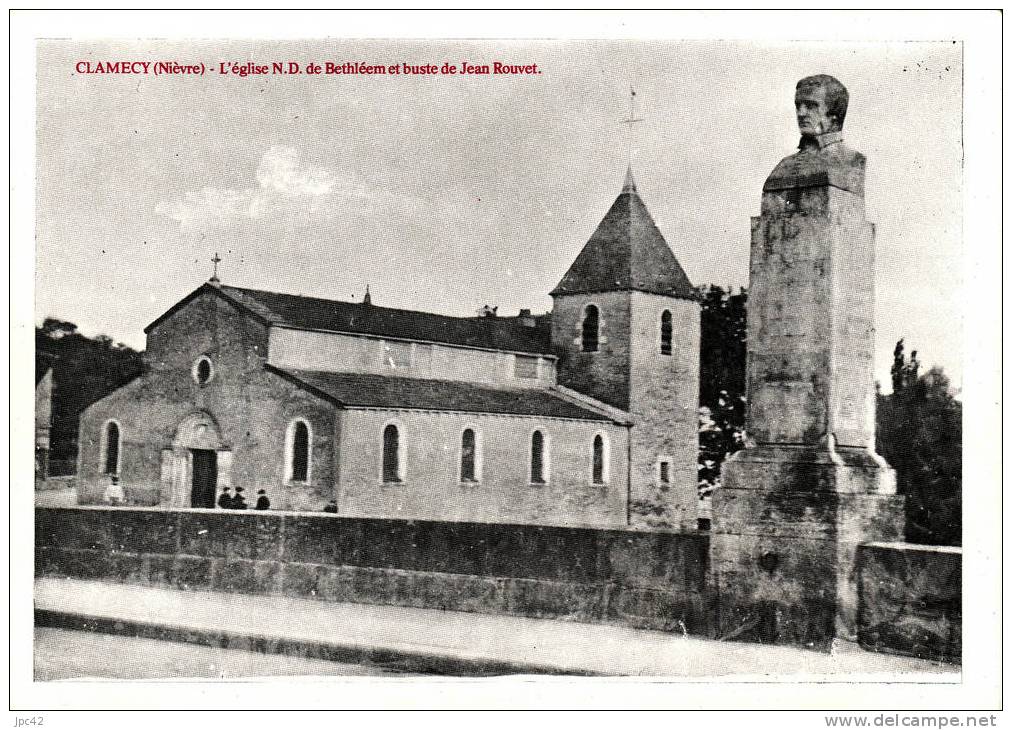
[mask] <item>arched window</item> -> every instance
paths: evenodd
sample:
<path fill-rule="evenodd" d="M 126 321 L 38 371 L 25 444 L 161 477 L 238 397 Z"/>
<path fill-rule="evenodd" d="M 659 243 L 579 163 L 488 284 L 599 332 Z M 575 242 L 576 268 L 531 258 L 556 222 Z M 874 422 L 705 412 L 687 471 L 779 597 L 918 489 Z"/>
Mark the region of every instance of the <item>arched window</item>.
<path fill-rule="evenodd" d="M 609 478 L 609 456 L 606 439 L 601 433 L 594 436 L 592 448 L 592 483 L 598 485 L 607 483 Z"/>
<path fill-rule="evenodd" d="M 546 474 L 548 470 L 547 467 L 548 458 L 545 435 L 539 430 L 535 430 L 531 436 L 530 483 L 534 484 L 543 484 L 547 483 Z"/>
<path fill-rule="evenodd" d="M 394 424 L 388 424 L 383 431 L 382 478 L 383 482 L 402 482 L 402 460 L 399 428 Z"/>
<path fill-rule="evenodd" d="M 582 336 L 581 340 L 583 352 L 597 352 L 599 344 L 599 311 L 596 305 L 590 304 L 585 307 L 582 328 Z"/>
<path fill-rule="evenodd" d="M 104 473 L 112 475 L 119 474 L 120 466 L 120 441 L 121 437 L 119 425 L 114 421 L 108 421 L 104 429 L 103 440 L 103 447 L 104 458 L 103 469 Z"/>
<path fill-rule="evenodd" d="M 478 449 L 477 436 L 475 430 L 471 428 L 466 428 L 463 432 L 461 437 L 460 468 L 460 482 L 476 482 L 479 480 L 478 475 Z"/>
<path fill-rule="evenodd" d="M 661 327 L 660 331 L 661 337 L 660 351 L 662 355 L 672 355 L 672 316 L 670 311 L 664 310 L 661 316 Z"/>
<path fill-rule="evenodd" d="M 295 482 L 308 482 L 310 478 L 311 454 L 311 435 L 309 425 L 306 421 L 299 419 L 292 422 L 289 426 L 286 440 L 287 446 L 287 480 Z"/>

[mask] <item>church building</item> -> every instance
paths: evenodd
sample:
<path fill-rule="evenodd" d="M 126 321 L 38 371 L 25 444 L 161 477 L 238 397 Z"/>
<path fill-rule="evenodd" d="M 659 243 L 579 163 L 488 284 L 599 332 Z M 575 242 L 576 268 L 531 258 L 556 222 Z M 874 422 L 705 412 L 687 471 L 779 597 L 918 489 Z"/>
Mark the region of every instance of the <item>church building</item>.
<path fill-rule="evenodd" d="M 262 488 L 275 510 L 319 512 L 332 501 L 341 515 L 566 525 L 692 528 L 696 527 L 700 310 L 692 285 L 640 199 L 630 171 L 615 202 L 552 293 L 553 311 L 540 315 L 456 317 L 382 307 L 368 300 L 353 303 L 227 286 L 215 277 L 180 300 L 147 327 L 146 368 L 141 376 L 86 409 L 80 420 L 78 492 L 81 503 L 98 503 L 113 476 L 119 477 L 129 503 L 184 508 L 213 508 L 224 488 L 242 487 L 251 506 Z"/>

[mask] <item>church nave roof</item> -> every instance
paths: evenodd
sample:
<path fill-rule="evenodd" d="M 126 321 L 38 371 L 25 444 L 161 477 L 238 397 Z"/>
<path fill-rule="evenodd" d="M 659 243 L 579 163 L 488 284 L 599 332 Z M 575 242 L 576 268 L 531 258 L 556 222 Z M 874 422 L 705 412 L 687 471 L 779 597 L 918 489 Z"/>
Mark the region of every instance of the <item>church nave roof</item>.
<path fill-rule="evenodd" d="M 267 324 L 294 328 L 367 335 L 545 356 L 552 356 L 550 324 L 547 317 L 536 317 L 537 327 L 527 327 L 517 317 L 456 317 L 426 312 L 388 308 L 366 303 L 347 302 L 290 294 L 220 285 L 205 284 L 183 299 L 144 329 L 148 332 L 169 316 L 202 293 L 209 292 L 224 297 Z"/>
<path fill-rule="evenodd" d="M 608 416 L 581 406 L 555 394 L 550 389 L 509 389 L 464 382 L 395 377 L 373 374 L 309 371 L 281 368 L 267 364 L 266 368 L 344 407 L 446 411 L 521 415 L 612 422 Z"/>

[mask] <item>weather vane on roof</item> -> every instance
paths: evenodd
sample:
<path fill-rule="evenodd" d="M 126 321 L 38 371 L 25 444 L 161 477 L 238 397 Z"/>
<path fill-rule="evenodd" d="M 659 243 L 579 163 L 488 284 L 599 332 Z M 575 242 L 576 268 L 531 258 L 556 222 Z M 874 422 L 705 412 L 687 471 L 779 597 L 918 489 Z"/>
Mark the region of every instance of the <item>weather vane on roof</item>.
<path fill-rule="evenodd" d="M 221 283 L 218 277 L 218 264 L 223 260 L 219 257 L 218 252 L 216 252 L 211 260 L 214 266 L 213 274 L 210 280 L 210 283 L 215 284 Z"/>
<path fill-rule="evenodd" d="M 635 105 L 636 103 L 636 92 L 630 85 L 630 110 L 628 119 L 619 120 L 624 124 L 627 124 L 629 129 L 628 142 L 628 154 L 629 162 L 630 166 L 633 148 L 633 125 L 639 122 L 643 122 L 645 118 L 637 118 Z"/>

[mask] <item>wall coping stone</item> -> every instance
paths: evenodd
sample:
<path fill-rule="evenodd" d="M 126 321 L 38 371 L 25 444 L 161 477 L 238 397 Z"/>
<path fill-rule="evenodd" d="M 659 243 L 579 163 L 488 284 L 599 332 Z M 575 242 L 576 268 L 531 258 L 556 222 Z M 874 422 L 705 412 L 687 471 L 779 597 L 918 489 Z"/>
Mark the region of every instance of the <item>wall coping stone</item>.
<path fill-rule="evenodd" d="M 36 511 L 79 510 L 112 512 L 117 511 L 150 512 L 180 514 L 230 514 L 238 517 L 249 516 L 273 518 L 292 517 L 300 519 L 345 520 L 409 523 L 437 523 L 441 524 L 515 526 L 536 529 L 567 529 L 600 532 L 625 533 L 632 535 L 655 534 L 674 535 L 686 537 L 697 536 L 708 537 L 710 533 L 693 529 L 677 528 L 652 528 L 628 526 L 603 526 L 586 523 L 559 524 L 515 522 L 463 520 L 444 520 L 421 518 L 407 518 L 277 510 L 226 510 L 218 508 L 186 508 L 136 505 L 116 506 L 100 504 L 80 504 L 55 507 L 36 507 Z"/>
<path fill-rule="evenodd" d="M 869 542 L 867 543 L 861 543 L 861 547 L 871 547 L 875 548 L 908 551 L 951 554 L 962 554 L 962 547 L 956 546 L 925 545 L 912 543 L 900 542 Z"/>

